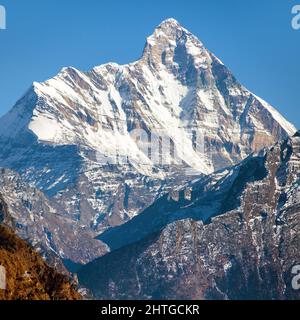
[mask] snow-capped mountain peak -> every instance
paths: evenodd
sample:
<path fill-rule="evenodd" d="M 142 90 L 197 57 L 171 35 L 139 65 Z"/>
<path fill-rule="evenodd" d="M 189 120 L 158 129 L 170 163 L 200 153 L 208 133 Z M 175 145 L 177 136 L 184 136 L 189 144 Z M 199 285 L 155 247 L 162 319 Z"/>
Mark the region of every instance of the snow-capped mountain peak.
<path fill-rule="evenodd" d="M 201 41 L 186 29 L 179 24 L 175 19 L 167 19 L 157 27 L 152 35 L 147 38 L 147 42 L 144 50 L 143 57 L 153 67 L 162 64 L 166 66 L 170 69 L 178 68 L 182 68 L 189 63 L 189 59 L 193 63 L 196 68 L 207 67 L 207 64 L 211 62 L 208 51 L 204 47 Z"/>
<path fill-rule="evenodd" d="M 32 87 L 7 115 L 0 119 L 0 166 L 18 171 L 24 179 L 44 192 L 67 214 L 72 222 L 89 230 L 93 236 L 111 226 L 119 225 L 133 217 L 151 204 L 161 194 L 189 180 L 192 175 L 207 174 L 236 163 L 264 147 L 295 133 L 296 129 L 272 107 L 243 87 L 221 61 L 206 49 L 200 40 L 173 19 L 168 19 L 160 24 L 148 38 L 141 59 L 126 65 L 111 63 L 98 66 L 87 72 L 83 72 L 72 67 L 63 68 L 56 77 L 41 83 L 35 82 Z"/>
<path fill-rule="evenodd" d="M 161 27 L 161 28 L 164 27 L 169 28 L 167 29 L 174 28 L 184 28 L 181 25 L 176 19 L 172 18 L 168 18 L 164 20 L 159 24 L 158 28 Z"/>

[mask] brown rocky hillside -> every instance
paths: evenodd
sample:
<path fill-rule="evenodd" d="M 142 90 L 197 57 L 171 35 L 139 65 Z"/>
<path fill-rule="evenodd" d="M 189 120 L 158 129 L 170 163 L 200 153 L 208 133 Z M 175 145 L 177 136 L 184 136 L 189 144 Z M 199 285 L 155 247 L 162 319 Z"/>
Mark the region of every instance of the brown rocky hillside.
<path fill-rule="evenodd" d="M 6 290 L 0 289 L 0 300 L 76 300 L 81 298 L 79 294 L 70 282 L 67 276 L 58 273 L 52 268 L 47 265 L 38 253 L 33 250 L 25 241 L 18 238 L 10 228 L 0 224 L 0 264 L 3 278 L 3 266 L 6 271 Z M 0 210 L 3 216 L 6 212 L 6 206 L 0 198 Z"/>

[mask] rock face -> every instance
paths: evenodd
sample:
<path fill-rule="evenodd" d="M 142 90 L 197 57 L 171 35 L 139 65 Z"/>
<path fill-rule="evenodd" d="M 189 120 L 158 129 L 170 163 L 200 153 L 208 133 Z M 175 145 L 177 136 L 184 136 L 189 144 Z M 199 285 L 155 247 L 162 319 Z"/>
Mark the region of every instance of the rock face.
<path fill-rule="evenodd" d="M 58 273 L 47 265 L 44 261 L 27 243 L 16 236 L 10 228 L 0 224 L 0 300 L 77 300 L 82 299 L 80 295 L 70 283 L 70 279 L 66 276 Z M 1 198 L 0 202 L 2 214 L 7 214 L 7 207 Z"/>
<path fill-rule="evenodd" d="M 42 192 L 35 188 L 31 187 L 16 173 L 3 168 L 0 172 L 0 192 L 2 201 L 7 204 L 7 209 L 10 214 L 5 216 L 4 205 L 0 203 L 0 223 L 3 222 L 15 230 L 18 236 L 29 241 L 34 248 L 39 251 L 48 261 L 52 265 L 61 270 L 61 259 L 71 260 L 76 263 L 85 263 L 94 259 L 108 252 L 108 247 L 100 241 L 93 239 L 93 233 L 88 229 L 80 228 L 76 225 L 72 224 L 66 215 L 62 214 L 57 206 L 49 201 Z"/>
<path fill-rule="evenodd" d="M 128 65 L 106 64 L 87 72 L 82 72 L 71 67 L 63 69 L 56 77 L 43 83 L 35 83 L 9 113 L 0 120 L 0 166 L 17 171 L 26 182 L 43 192 L 63 217 L 63 222 L 71 224 L 68 228 L 59 224 L 46 227 L 57 232 L 74 228 L 86 230 L 94 237 L 111 227 L 118 226 L 140 213 L 164 193 L 190 180 L 193 175 L 209 174 L 216 170 L 238 163 L 254 151 L 294 134 L 295 128 L 267 103 L 250 92 L 240 84 L 222 62 L 206 49 L 200 41 L 173 19 L 168 19 L 158 26 L 147 40 L 141 59 Z M 73 261 L 87 261 L 80 248 L 75 255 L 63 244 L 71 233 L 67 231 L 61 242 L 52 247 L 56 254 Z M 28 237 L 36 232 L 29 227 L 23 237 Z M 91 257 L 100 253 L 97 245 Z M 39 238 L 48 237 L 46 228 L 44 235 Z"/>
<path fill-rule="evenodd" d="M 180 197 L 165 197 L 159 200 L 159 206 L 153 205 L 152 219 L 159 219 L 163 212 L 172 214 L 172 222 L 166 226 L 168 219 L 152 225 L 161 230 L 125 247 L 100 258 L 84 267 L 79 274 L 79 281 L 91 289 L 96 298 L 122 299 L 300 299 L 300 292 L 293 284 L 297 279 L 293 273 L 293 267 L 300 264 L 300 183 L 300 133 L 293 137 L 255 156 L 250 156 L 242 164 L 209 176 L 205 184 L 206 195 L 202 195 L 203 181 L 197 181 L 188 186 L 191 191 L 188 201 Z M 178 193 L 184 195 L 187 187 Z"/>

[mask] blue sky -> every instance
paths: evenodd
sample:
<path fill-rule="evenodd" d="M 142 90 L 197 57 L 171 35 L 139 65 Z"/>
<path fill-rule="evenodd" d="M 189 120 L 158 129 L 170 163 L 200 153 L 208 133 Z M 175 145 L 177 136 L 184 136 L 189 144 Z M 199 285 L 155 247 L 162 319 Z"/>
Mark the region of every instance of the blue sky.
<path fill-rule="evenodd" d="M 127 63 L 140 58 L 146 38 L 163 19 L 173 17 L 202 40 L 202 42 L 226 64 L 246 87 L 268 101 L 300 129 L 299 105 L 300 97 L 300 31 L 293 30 L 291 26 L 291 10 L 293 5 L 300 4 L 300 0 L 172 0 L 156 1 L 116 0 L 112 1 L 92 0 L 0 0 L 0 4 L 6 6 L 7 16 L 7 30 L 0 30 L 0 115 L 8 111 L 27 89 L 33 81 L 43 81 L 52 77 L 64 66 L 73 66 L 82 70 L 88 70 L 94 66 L 111 61 L 121 63 Z"/>

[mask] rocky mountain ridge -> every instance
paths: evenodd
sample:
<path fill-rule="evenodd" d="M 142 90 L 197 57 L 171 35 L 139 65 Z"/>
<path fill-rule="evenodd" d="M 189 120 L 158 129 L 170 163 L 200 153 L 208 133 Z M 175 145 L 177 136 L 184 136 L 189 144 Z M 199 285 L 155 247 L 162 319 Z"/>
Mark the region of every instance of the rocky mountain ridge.
<path fill-rule="evenodd" d="M 65 275 L 59 273 L 54 269 L 48 266 L 36 251 L 35 251 L 23 240 L 16 236 L 11 228 L 0 223 L 0 300 L 80 300 L 81 296 L 77 291 L 76 284 L 71 284 L 71 278 Z M 7 205 L 0 195 L 0 216 L 9 220 L 9 210 Z"/>
<path fill-rule="evenodd" d="M 79 281 L 91 289 L 96 298 L 105 299 L 268 299 L 300 299 L 300 291 L 293 287 L 293 267 L 300 264 L 299 246 L 300 242 L 300 131 L 295 136 L 275 145 L 256 156 L 251 156 L 238 166 L 222 171 L 207 178 L 204 196 L 202 180 L 197 181 L 179 191 L 183 197 L 163 198 L 152 206 L 151 218 L 160 220 L 158 224 L 151 224 L 159 230 L 153 233 L 146 234 L 144 238 L 112 252 L 90 263 L 79 272 Z M 160 218 L 164 213 L 168 217 L 168 211 L 173 220 L 169 224 L 166 218 L 163 222 Z M 146 229 L 150 219 L 143 224 Z M 184 194 L 188 187 L 190 192 Z"/>

